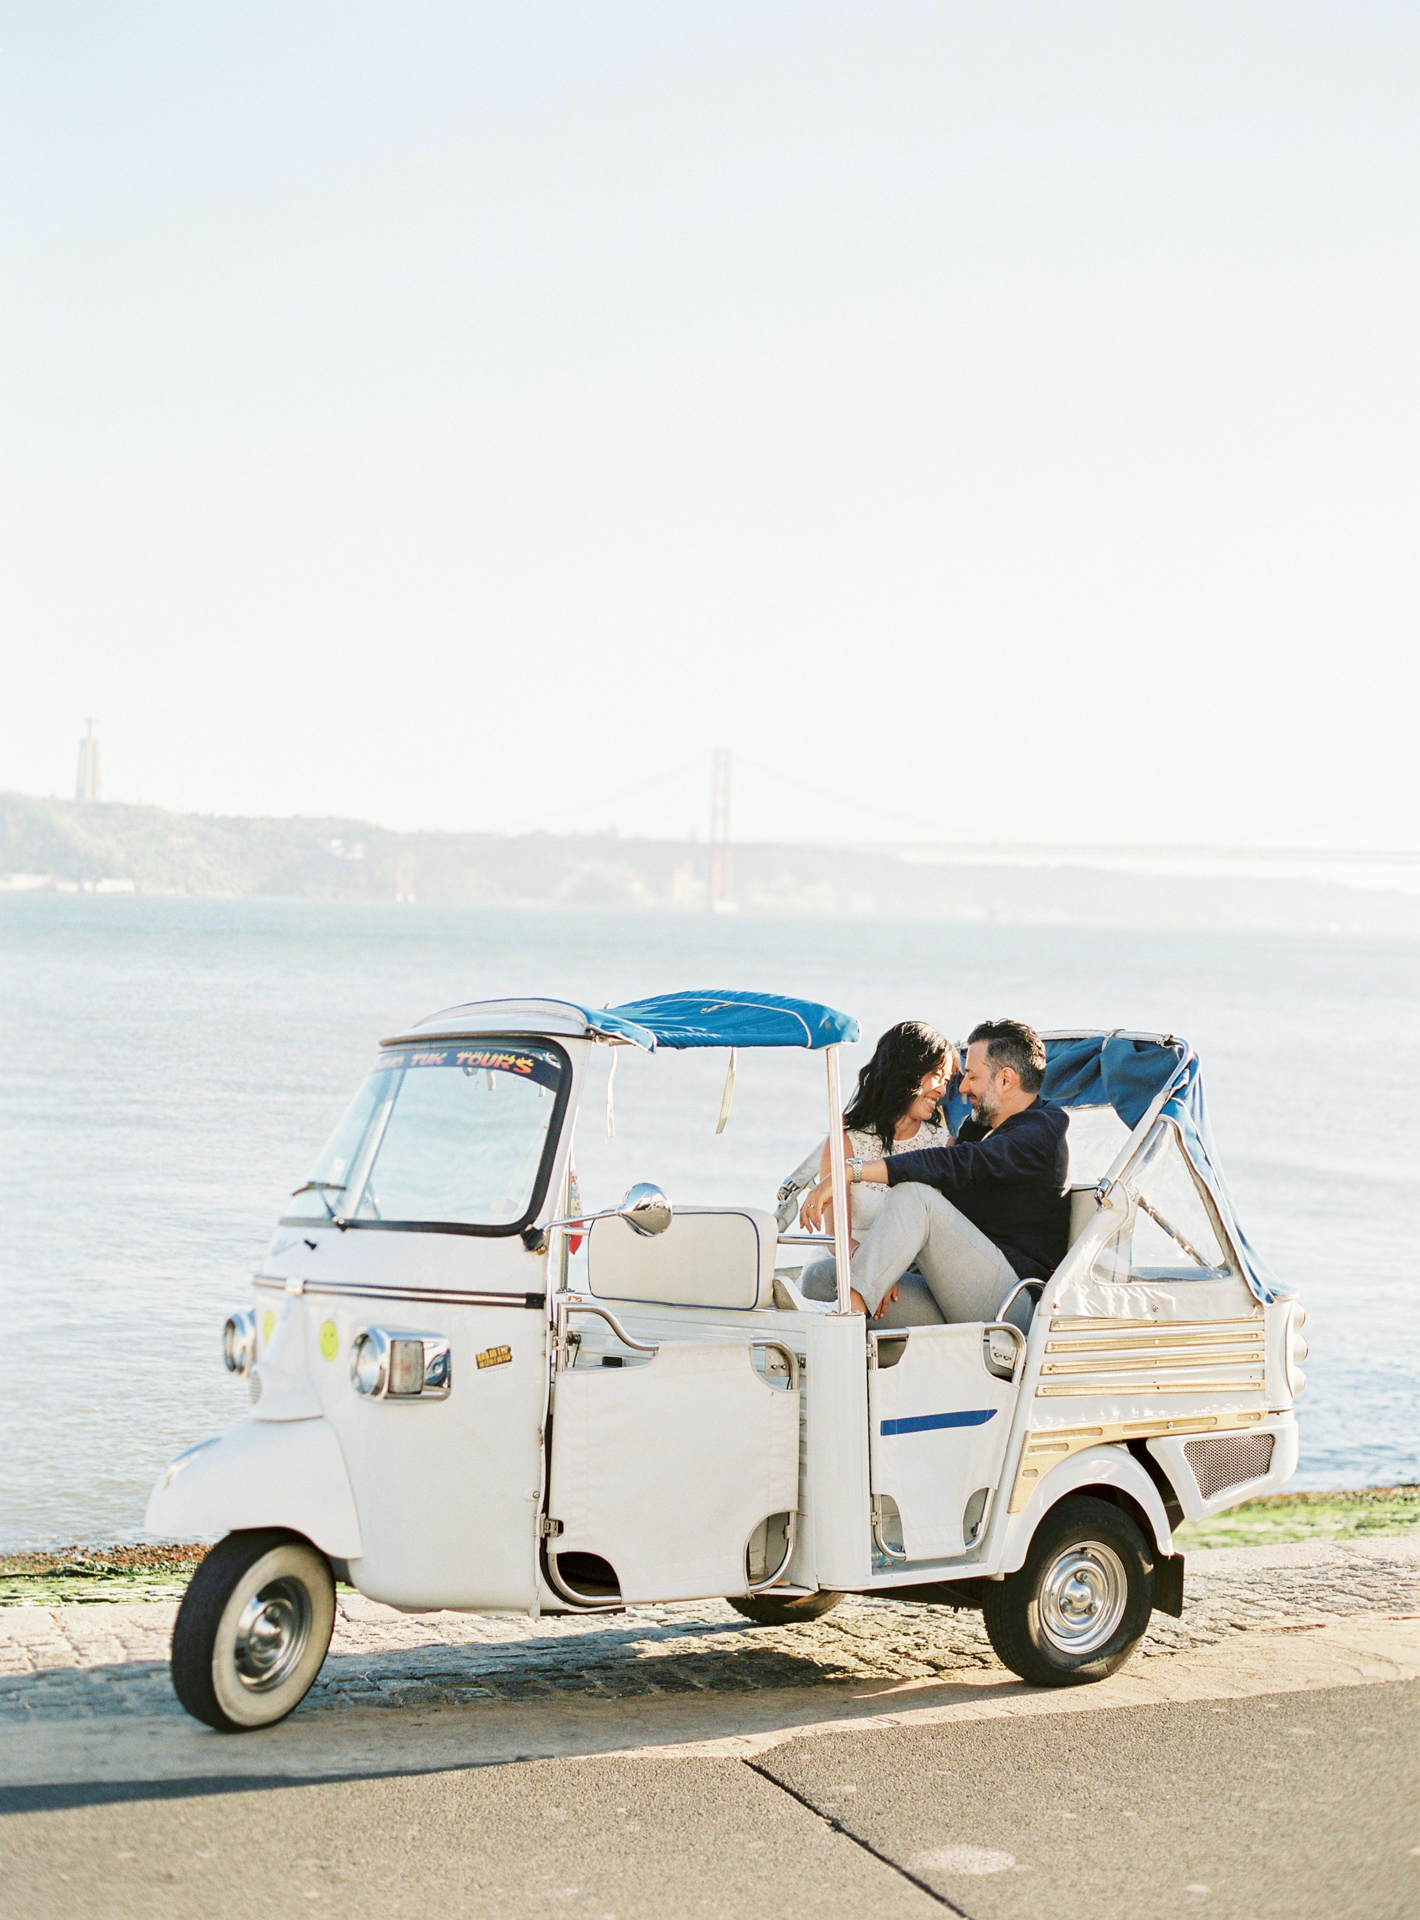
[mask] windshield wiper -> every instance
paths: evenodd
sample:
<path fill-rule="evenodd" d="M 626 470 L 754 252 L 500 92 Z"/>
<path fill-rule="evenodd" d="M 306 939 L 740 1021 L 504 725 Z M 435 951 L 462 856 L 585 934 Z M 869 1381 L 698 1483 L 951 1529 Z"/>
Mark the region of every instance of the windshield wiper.
<path fill-rule="evenodd" d="M 334 1221 L 337 1217 L 336 1212 L 326 1196 L 329 1191 L 346 1192 L 346 1185 L 314 1180 L 305 1183 L 293 1191 L 292 1197 L 297 1197 L 304 1192 L 311 1191 L 318 1192 L 327 1210 L 328 1217 Z"/>

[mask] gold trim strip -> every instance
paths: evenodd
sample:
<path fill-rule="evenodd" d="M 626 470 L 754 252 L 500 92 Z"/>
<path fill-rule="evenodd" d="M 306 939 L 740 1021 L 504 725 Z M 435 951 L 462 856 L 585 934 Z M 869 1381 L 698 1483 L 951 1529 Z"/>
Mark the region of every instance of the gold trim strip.
<path fill-rule="evenodd" d="M 1088 1356 L 1077 1359 L 1060 1359 L 1044 1362 L 1041 1368 L 1042 1375 L 1094 1373 L 1103 1375 L 1148 1369 L 1164 1371 L 1212 1366 L 1216 1367 L 1257 1366 L 1265 1364 L 1265 1349 L 1249 1347 L 1234 1352 L 1214 1350 L 1192 1352 L 1135 1354 L 1126 1352 L 1117 1357 Z"/>
<path fill-rule="evenodd" d="M 1027 1452 L 1039 1444 L 1069 1441 L 1076 1449 L 1085 1445 L 1115 1440 L 1158 1436 L 1174 1432 L 1206 1432 L 1225 1426 L 1255 1423 L 1267 1417 L 1264 1412 L 1230 1410 L 1225 1413 L 1161 1416 L 1143 1420 L 1031 1429 L 1025 1443 Z"/>
<path fill-rule="evenodd" d="M 1256 1334 L 1240 1333 L 1167 1333 L 1101 1340 L 1071 1337 L 1047 1341 L 1046 1353 L 1107 1353 L 1121 1351 L 1154 1351 L 1172 1346 L 1205 1348 L 1245 1344 L 1261 1349 L 1265 1344 L 1265 1333 L 1260 1329 Z"/>
<path fill-rule="evenodd" d="M 1027 1435 L 1008 1511 L 1014 1513 L 1022 1509 L 1042 1479 L 1063 1460 L 1094 1445 L 1116 1443 L 1132 1439 L 1208 1433 L 1221 1434 L 1244 1431 L 1265 1419 L 1265 1411 L 1232 1411 L 1222 1414 L 1178 1416 L 1141 1421 L 1102 1423 L 1098 1425 L 1064 1429 L 1035 1429 Z"/>
<path fill-rule="evenodd" d="M 1259 1312 L 1244 1317 L 1199 1321 L 1167 1321 L 1145 1316 L 1054 1317 L 1050 1324 L 1050 1332 L 1107 1332 L 1111 1330 L 1161 1332 L 1207 1332 L 1239 1326 L 1263 1326 L 1266 1316 Z"/>
<path fill-rule="evenodd" d="M 1254 1381 L 1237 1379 L 1158 1383 L 1127 1381 L 1112 1384 L 1107 1380 L 1100 1382 L 1040 1385 L 1037 1389 L 1037 1397 L 1088 1396 L 1099 1397 L 1125 1397 L 1145 1393 L 1261 1393 L 1265 1391 L 1265 1378 L 1259 1375 Z"/>

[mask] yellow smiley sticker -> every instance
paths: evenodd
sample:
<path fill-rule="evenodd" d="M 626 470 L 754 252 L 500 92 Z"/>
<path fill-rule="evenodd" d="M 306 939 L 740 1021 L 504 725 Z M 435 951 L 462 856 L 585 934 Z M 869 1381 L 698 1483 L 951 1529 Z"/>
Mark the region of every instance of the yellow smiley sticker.
<path fill-rule="evenodd" d="M 263 1314 L 262 1327 L 262 1342 L 264 1347 L 270 1344 L 276 1321 L 275 1311 L 268 1310 Z"/>
<path fill-rule="evenodd" d="M 327 1319 L 321 1326 L 319 1337 L 320 1352 L 327 1362 L 333 1361 L 336 1357 L 338 1349 L 338 1339 L 337 1330 L 334 1323 Z"/>

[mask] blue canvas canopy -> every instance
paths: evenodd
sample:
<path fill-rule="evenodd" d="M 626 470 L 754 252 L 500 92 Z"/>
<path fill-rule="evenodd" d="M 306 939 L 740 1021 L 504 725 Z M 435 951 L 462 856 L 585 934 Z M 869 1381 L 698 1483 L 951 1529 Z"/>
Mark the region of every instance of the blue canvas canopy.
<path fill-rule="evenodd" d="M 1110 1106 L 1130 1130 L 1139 1123 L 1154 1100 L 1174 1078 L 1191 1052 L 1187 1042 L 1170 1036 L 1148 1037 L 1112 1033 L 1046 1040 L 1047 1067 L 1042 1096 L 1066 1108 Z"/>
<path fill-rule="evenodd" d="M 1209 1128 L 1199 1060 L 1188 1042 L 1175 1036 L 1105 1033 L 1065 1035 L 1045 1039 L 1047 1066 L 1041 1095 L 1068 1109 L 1109 1106 L 1131 1132 L 1163 1095 L 1158 1112 L 1178 1125 L 1186 1153 L 1203 1178 L 1237 1247 L 1247 1285 L 1258 1299 L 1267 1303 L 1275 1297 L 1273 1280 L 1242 1232 L 1218 1163 Z M 955 1092 L 948 1108 L 954 1124 L 967 1117 L 966 1105 Z"/>
<path fill-rule="evenodd" d="M 850 1016 L 823 1004 L 797 998 L 742 990 L 668 993 L 606 1009 L 586 1009 L 589 1026 L 608 1037 L 624 1039 L 651 1050 L 660 1045 L 676 1049 L 719 1047 L 795 1047 L 815 1050 L 859 1038 L 858 1023 Z"/>

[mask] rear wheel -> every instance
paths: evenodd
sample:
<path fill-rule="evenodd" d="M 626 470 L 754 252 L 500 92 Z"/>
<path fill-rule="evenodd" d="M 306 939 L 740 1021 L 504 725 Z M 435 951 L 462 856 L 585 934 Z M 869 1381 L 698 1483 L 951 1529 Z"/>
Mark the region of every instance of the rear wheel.
<path fill-rule="evenodd" d="M 1129 1659 L 1147 1629 L 1153 1601 L 1153 1556 L 1139 1528 L 1124 1512 L 1107 1502 L 1087 1495 L 1064 1498 L 1040 1523 L 1022 1568 L 1002 1581 L 982 1583 L 983 1618 L 992 1647 L 1005 1665 L 1030 1684 L 1055 1687 L 1086 1683 L 1109 1677 Z"/>
<path fill-rule="evenodd" d="M 222 1732 L 239 1732 L 271 1725 L 287 1716 L 305 1696 L 324 1662 L 334 1624 L 334 1581 L 328 1559 L 302 1537 L 278 1530 L 232 1532 L 202 1560 L 185 1594 L 174 1629 L 171 1660 L 173 1684 L 180 1702 L 191 1715 Z"/>
<path fill-rule="evenodd" d="M 775 1597 L 772 1593 L 729 1598 L 728 1605 L 756 1624 L 772 1626 L 786 1625 L 813 1620 L 823 1616 L 837 1606 L 844 1597 L 844 1593 L 826 1590 L 809 1595 Z"/>

